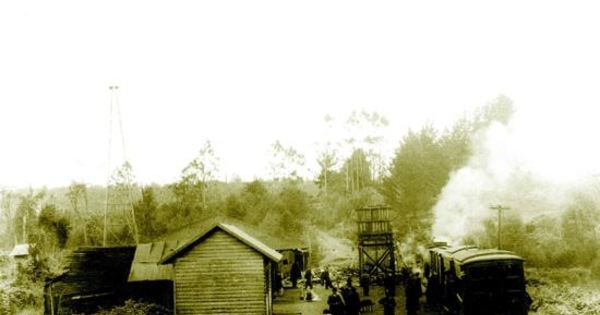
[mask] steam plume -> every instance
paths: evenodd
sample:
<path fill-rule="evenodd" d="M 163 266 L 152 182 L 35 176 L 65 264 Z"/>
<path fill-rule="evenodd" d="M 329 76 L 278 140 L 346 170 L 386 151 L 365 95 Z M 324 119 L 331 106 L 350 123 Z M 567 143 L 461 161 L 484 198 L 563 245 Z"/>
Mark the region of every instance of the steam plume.
<path fill-rule="evenodd" d="M 503 205 L 511 208 L 511 214 L 519 215 L 526 221 L 540 215 L 558 215 L 565 207 L 571 191 L 589 183 L 599 169 L 600 155 L 596 152 L 593 125 L 589 113 L 580 112 L 575 115 L 571 112 L 551 111 L 538 112 L 525 110 L 518 111 L 508 125 L 496 123 L 473 137 L 473 155 L 465 167 L 452 174 L 450 181 L 443 190 L 439 201 L 433 209 L 435 217 L 432 234 L 438 239 L 458 244 L 462 238 L 470 232 L 482 228 L 482 221 L 498 214 L 489 207 L 495 205 Z"/>

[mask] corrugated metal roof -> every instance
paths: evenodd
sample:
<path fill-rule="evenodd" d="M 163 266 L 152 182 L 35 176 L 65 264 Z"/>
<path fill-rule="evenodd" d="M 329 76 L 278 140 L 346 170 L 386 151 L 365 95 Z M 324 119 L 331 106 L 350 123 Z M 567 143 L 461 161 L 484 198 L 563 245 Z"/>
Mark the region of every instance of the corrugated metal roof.
<path fill-rule="evenodd" d="M 25 256 L 29 255 L 29 249 L 30 245 L 28 244 L 19 244 L 15 245 L 11 252 L 8 255 L 12 257 Z"/>
<path fill-rule="evenodd" d="M 168 264 L 166 265 L 160 265 L 159 262 L 166 256 L 170 254 L 184 243 L 180 241 L 170 241 L 166 242 L 160 242 L 141 244 L 137 246 L 128 279 L 129 282 L 163 280 L 172 280 L 173 276 L 172 266 Z"/>
<path fill-rule="evenodd" d="M 137 263 L 133 262 L 131 268 L 128 278 L 128 282 L 150 281 L 165 280 L 173 280 L 173 272 L 172 265 L 170 264 L 159 265 L 155 263 Z"/>
<path fill-rule="evenodd" d="M 139 244 L 136 248 L 136 250 L 134 258 L 134 262 L 143 263 L 157 263 L 165 256 L 176 250 L 176 249 L 185 243 L 182 241 L 162 241 L 158 242 L 143 244 Z"/>
<path fill-rule="evenodd" d="M 163 264 L 169 261 L 190 246 L 191 246 L 215 229 L 221 229 L 237 239 L 261 253 L 275 262 L 279 262 L 283 256 L 280 253 L 266 245 L 257 239 L 244 232 L 238 228 L 232 225 L 222 223 L 217 225 L 216 225 L 197 236 L 171 253 L 165 256 L 159 263 Z"/>

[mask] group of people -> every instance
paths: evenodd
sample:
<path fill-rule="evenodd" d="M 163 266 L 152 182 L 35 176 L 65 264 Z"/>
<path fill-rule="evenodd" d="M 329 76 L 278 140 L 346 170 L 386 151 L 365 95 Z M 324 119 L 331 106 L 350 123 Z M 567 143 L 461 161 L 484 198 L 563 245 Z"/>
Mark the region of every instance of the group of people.
<path fill-rule="evenodd" d="M 353 283 L 352 278 L 348 277 L 344 286 L 340 287 L 334 284 L 335 277 L 331 273 L 328 267 L 319 275 L 326 290 L 331 288 L 332 292 L 327 298 L 328 312 L 333 315 L 359 315 L 361 310 L 361 297 Z M 406 280 L 406 285 L 405 294 L 407 315 L 418 314 L 420 307 L 420 299 L 422 295 L 422 288 L 420 274 L 414 271 Z M 383 315 L 395 315 L 395 311 L 397 304 L 395 297 L 396 284 L 392 275 L 386 275 L 384 286 L 385 296 L 381 298 L 376 302 L 383 307 Z M 304 291 L 301 297 L 308 301 L 312 301 L 313 279 L 313 271 L 309 268 L 304 273 Z M 370 274 L 364 273 L 360 276 L 359 281 L 363 296 L 367 297 L 370 293 Z M 291 276 L 295 288 L 297 282 L 302 276 L 298 269 L 296 276 Z M 292 275 L 295 272 L 292 267 Z"/>
<path fill-rule="evenodd" d="M 339 290 L 334 286 L 331 287 L 333 293 L 328 297 L 327 301 L 329 308 L 330 313 L 334 315 L 357 315 L 360 313 L 361 305 L 361 301 L 360 296 L 355 287 L 353 286 L 351 277 L 349 277 L 346 282 L 346 285 Z"/>
<path fill-rule="evenodd" d="M 414 315 L 418 314 L 420 307 L 420 299 L 423 293 L 422 290 L 422 285 L 420 276 L 420 272 L 415 272 L 410 275 L 406 281 L 405 295 L 406 301 L 406 305 L 407 315 Z"/>
<path fill-rule="evenodd" d="M 328 298 L 329 312 L 334 315 L 356 315 L 360 314 L 361 304 L 361 299 L 356 289 L 352 284 L 352 279 L 348 277 L 346 285 L 339 290 L 334 286 L 332 286 L 332 293 Z M 419 313 L 420 307 L 420 299 L 422 295 L 422 286 L 419 272 L 414 272 L 406 281 L 405 295 L 407 315 L 415 315 Z M 397 303 L 395 297 L 395 283 L 391 283 L 384 284 L 385 295 L 378 300 L 378 304 L 382 306 L 384 315 L 395 315 Z M 368 296 L 369 292 L 369 284 L 361 275 L 361 286 L 365 295 Z"/>
<path fill-rule="evenodd" d="M 356 289 L 352 284 L 352 278 L 348 278 L 345 286 L 338 291 L 337 287 L 332 287 L 332 293 L 328 298 L 327 302 L 329 306 L 329 313 L 333 315 L 356 315 L 360 314 L 361 308 L 361 299 L 359 294 Z M 383 315 L 394 315 L 397 304 L 393 293 L 389 288 L 385 288 L 385 296 L 381 298 L 378 302 L 383 308 Z M 368 293 L 369 290 L 368 286 L 361 285 L 363 288 L 363 293 Z"/>

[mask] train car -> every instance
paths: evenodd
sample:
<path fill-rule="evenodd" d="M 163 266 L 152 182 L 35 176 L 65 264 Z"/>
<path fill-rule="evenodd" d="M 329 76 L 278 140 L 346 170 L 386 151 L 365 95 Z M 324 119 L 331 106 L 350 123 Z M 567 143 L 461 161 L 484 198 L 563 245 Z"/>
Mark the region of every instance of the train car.
<path fill-rule="evenodd" d="M 524 259 L 513 252 L 493 249 L 480 249 L 474 246 L 464 246 L 456 247 L 441 246 L 430 248 L 426 263 L 425 275 L 427 279 L 427 286 L 426 295 L 428 303 L 441 306 L 448 312 L 453 314 L 476 315 L 526 315 L 531 301 L 526 291 L 523 265 Z"/>

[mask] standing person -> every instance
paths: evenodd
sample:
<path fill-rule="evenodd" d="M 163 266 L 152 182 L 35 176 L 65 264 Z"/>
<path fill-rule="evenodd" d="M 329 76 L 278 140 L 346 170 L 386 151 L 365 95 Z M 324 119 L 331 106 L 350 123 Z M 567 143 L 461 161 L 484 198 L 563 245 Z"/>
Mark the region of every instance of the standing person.
<path fill-rule="evenodd" d="M 354 288 L 352 284 L 352 278 L 350 277 L 348 277 L 345 286 L 341 288 L 341 294 L 344 299 L 344 300 L 347 303 L 350 297 L 352 290 L 352 288 Z"/>
<path fill-rule="evenodd" d="M 313 276 L 311 268 L 308 268 L 305 272 L 304 274 L 305 284 L 304 288 L 307 289 L 310 287 L 311 291 L 313 289 L 313 285 L 312 282 Z"/>
<path fill-rule="evenodd" d="M 378 303 L 382 305 L 384 309 L 383 315 L 395 315 L 395 312 L 396 302 L 394 297 L 388 289 L 385 289 L 385 296 L 381 298 L 378 302 Z"/>
<path fill-rule="evenodd" d="M 297 282 L 301 277 L 301 270 L 299 265 L 298 262 L 294 262 L 293 266 L 292 264 L 290 279 L 291 279 L 292 285 L 293 288 L 297 288 Z"/>
<path fill-rule="evenodd" d="M 332 287 L 332 293 L 328 298 L 327 302 L 329 306 L 329 310 L 330 314 L 335 315 L 343 315 L 344 313 L 345 307 L 345 303 L 342 296 L 339 294 L 336 287 Z"/>
<path fill-rule="evenodd" d="M 311 268 L 309 268 L 304 272 L 304 276 L 305 282 L 301 292 L 301 299 L 306 300 L 308 300 L 310 294 L 311 300 L 312 298 L 312 291 L 313 287 L 312 280 L 312 272 Z"/>
<path fill-rule="evenodd" d="M 325 270 L 323 272 L 321 276 L 326 290 L 327 289 L 333 288 L 333 287 L 329 270 L 329 266 L 327 266 Z"/>
<path fill-rule="evenodd" d="M 346 309 L 347 313 L 349 313 L 352 302 L 351 303 L 352 295 L 352 290 L 356 291 L 352 284 L 352 278 L 348 276 L 346 283 L 341 289 L 341 294 L 346 304 Z M 360 302 L 360 297 L 358 302 L 359 304 Z"/>
<path fill-rule="evenodd" d="M 360 311 L 360 296 L 355 287 L 352 286 L 350 289 L 350 292 L 347 299 L 346 300 L 346 309 L 347 315 L 359 315 Z"/>
<path fill-rule="evenodd" d="M 370 281 L 371 283 L 370 275 L 368 272 L 364 272 L 361 276 L 359 282 L 360 287 L 362 287 L 363 291 L 363 296 L 369 296 L 370 290 Z"/>
<path fill-rule="evenodd" d="M 275 276 L 274 282 L 274 291 L 278 293 L 276 294 L 282 295 L 283 293 L 283 287 L 282 276 L 280 271 L 278 271 Z"/>
<path fill-rule="evenodd" d="M 392 296 L 396 296 L 396 286 L 395 279 L 394 275 L 390 272 L 385 275 L 384 282 L 384 286 L 386 290 L 388 290 L 391 295 Z"/>
<path fill-rule="evenodd" d="M 410 276 L 407 282 L 406 290 L 405 294 L 406 298 L 406 309 L 408 315 L 414 315 L 418 314 L 420 307 L 419 301 L 422 294 L 421 280 L 418 272 Z"/>

